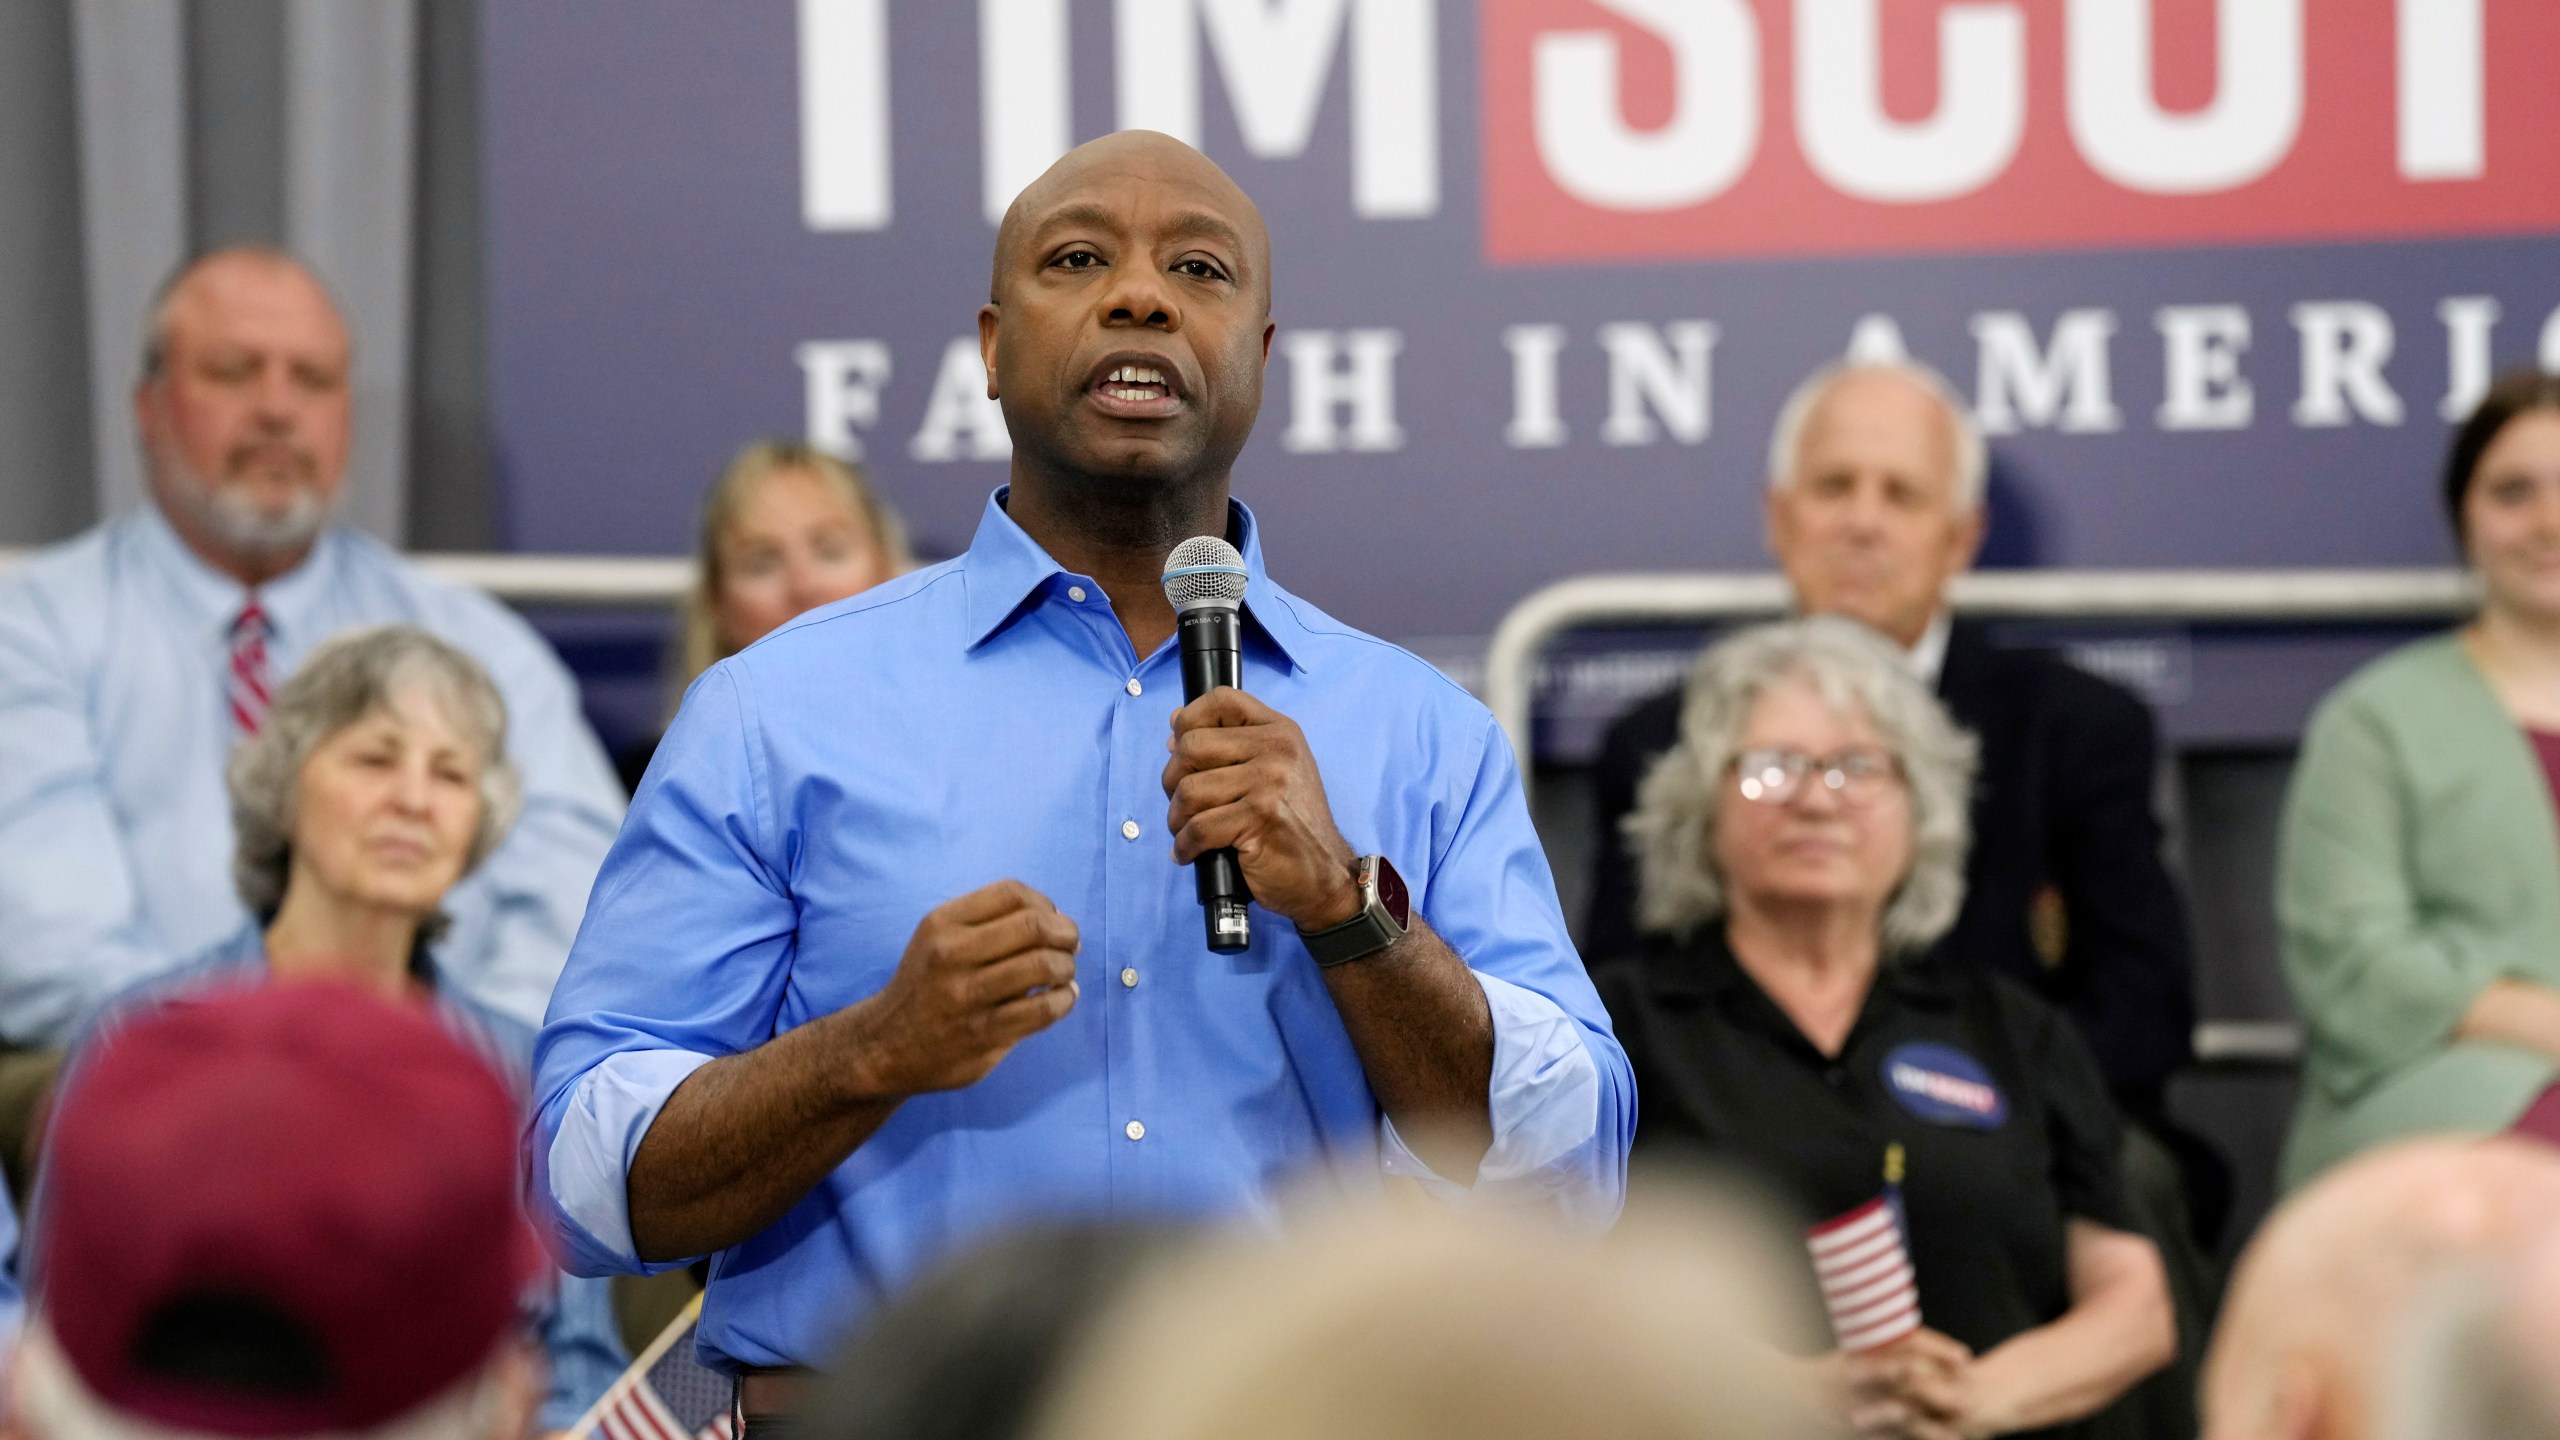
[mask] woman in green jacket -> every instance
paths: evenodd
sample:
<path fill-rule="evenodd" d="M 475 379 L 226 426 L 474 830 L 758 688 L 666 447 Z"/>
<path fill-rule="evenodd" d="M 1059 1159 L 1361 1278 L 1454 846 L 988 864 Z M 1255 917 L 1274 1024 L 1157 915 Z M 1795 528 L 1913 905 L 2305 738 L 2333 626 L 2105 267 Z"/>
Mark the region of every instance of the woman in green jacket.
<path fill-rule="evenodd" d="M 2560 703 L 2560 376 L 2523 371 L 2500 380 L 2456 434 L 2444 475 L 2444 499 L 2459 543 L 2481 587 L 2481 612 L 2468 626 L 2385 655 L 2350 678 L 2315 713 L 2287 797 L 2279 859 L 2277 906 L 2285 970 L 2309 1031 L 2304 1080 L 2282 1169 L 2288 1189 L 2368 1146 L 2420 1132 L 2502 1130 L 2560 1075 Z"/>

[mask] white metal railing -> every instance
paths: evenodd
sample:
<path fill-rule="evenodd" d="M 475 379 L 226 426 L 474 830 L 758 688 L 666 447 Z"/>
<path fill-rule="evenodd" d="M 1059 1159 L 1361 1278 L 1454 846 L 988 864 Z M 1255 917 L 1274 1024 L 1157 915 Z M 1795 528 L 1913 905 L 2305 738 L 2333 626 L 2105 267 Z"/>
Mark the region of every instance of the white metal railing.
<path fill-rule="evenodd" d="M 407 557 L 427 572 L 452 583 L 474 587 L 508 603 L 586 607 L 636 607 L 671 605 L 679 601 L 694 582 L 696 562 L 689 557 L 560 555 L 546 554 L 424 552 Z M 12 568 L 32 554 L 29 550 L 0 548 L 0 573 Z"/>
<path fill-rule="evenodd" d="M 698 565 L 691 557 L 648 557 L 471 553 L 422 553 L 409 557 L 430 573 L 454 583 L 479 588 L 508 603 L 604 607 L 670 605 L 679 602 L 694 583 Z"/>
<path fill-rule="evenodd" d="M 2472 582 L 2458 569 L 2247 571 L 2000 571 L 1963 574 L 1953 584 L 1950 599 L 1958 613 L 2040 618 L 2247 622 L 2445 619 L 2465 612 L 2474 601 Z M 1773 573 L 1596 574 L 1559 581 L 1530 594 L 1504 615 L 1488 647 L 1483 698 L 1511 739 L 1525 786 L 1533 783 L 1531 725 L 1537 664 L 1548 647 L 1564 633 L 1606 624 L 1707 623 L 1767 617 L 1783 612 L 1789 601 L 1783 578 Z"/>
<path fill-rule="evenodd" d="M 2202 1021 L 2194 1028 L 2193 1045 L 2198 1061 L 2225 1066 L 2263 1065 L 2284 1067 L 2299 1063 L 2303 1046 L 2303 1033 L 2301 1025 L 2287 1021 Z"/>
<path fill-rule="evenodd" d="M 2201 571 L 2035 571 L 1970 573 L 1955 580 L 1950 599 L 1958 613 L 2040 618 L 2224 622 L 2326 622 L 2448 619 L 2466 612 L 2476 600 L 2471 579 L 2458 570 L 2367 570 Z M 1534 783 L 1532 728 L 1538 663 L 1550 644 L 1569 631 L 1608 624 L 1709 623 L 1770 617 L 1787 609 L 1784 578 L 1773 574 L 1598 574 L 1560 581 L 1529 594 L 1503 618 L 1488 648 L 1483 696 L 1514 745 L 1524 791 Z M 2289 1022 L 2210 1021 L 2197 1025 L 2193 1041 L 2199 1060 L 2211 1064 L 2288 1066 L 2299 1061 L 2301 1028 Z"/>

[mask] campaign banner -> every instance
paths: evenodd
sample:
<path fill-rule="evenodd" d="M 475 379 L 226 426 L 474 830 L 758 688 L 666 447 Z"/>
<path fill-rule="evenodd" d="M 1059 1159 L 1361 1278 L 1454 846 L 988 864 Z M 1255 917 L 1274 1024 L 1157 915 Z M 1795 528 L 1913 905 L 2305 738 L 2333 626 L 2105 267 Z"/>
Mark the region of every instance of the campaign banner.
<path fill-rule="evenodd" d="M 2560 9 L 2539 0 L 1032 0 L 625 0 L 483 7 L 488 289 L 496 441 L 507 542 L 525 550 L 676 552 L 690 548 L 700 492 L 735 446 L 760 435 L 803 435 L 863 462 L 933 553 L 963 547 L 1011 452 L 975 349 L 997 218 L 1016 190 L 1074 142 L 1133 125 L 1195 141 L 1259 201 L 1274 236 L 1278 335 L 1236 491 L 1263 518 L 1272 573 L 1356 626 L 1461 655 L 1530 589 L 1589 571 L 1760 568 L 1767 431 L 1785 393 L 1814 366 L 1845 354 L 1908 354 L 1947 373 L 1993 439 L 1991 564 L 2204 567 L 2437 564 L 2452 557 L 2436 492 L 2446 428 L 2503 366 L 2560 362 L 2560 90 L 2543 73 L 2560 50 Z"/>

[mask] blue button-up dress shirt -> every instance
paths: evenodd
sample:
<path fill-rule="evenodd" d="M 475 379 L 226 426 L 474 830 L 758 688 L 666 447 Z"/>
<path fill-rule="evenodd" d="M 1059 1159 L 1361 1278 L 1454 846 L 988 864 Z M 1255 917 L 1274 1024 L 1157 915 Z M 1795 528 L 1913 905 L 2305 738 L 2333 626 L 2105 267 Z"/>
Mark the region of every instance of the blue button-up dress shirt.
<path fill-rule="evenodd" d="M 915 1271 L 988 1230 L 1040 1215 L 1268 1215 L 1284 1183 L 1365 1184 L 1397 1172 L 1462 1202 L 1539 1203 L 1602 1223 L 1618 1208 L 1635 1108 L 1631 1072 L 1569 938 L 1505 739 L 1484 707 L 1412 655 L 1337 622 L 1269 580 L 1249 512 L 1232 511 L 1249 572 L 1244 686 L 1303 728 L 1343 836 L 1357 852 L 1385 852 L 1408 879 L 1416 908 L 1479 978 L 1494 1020 L 1493 1145 L 1470 1191 L 1430 1174 L 1387 1125 L 1323 980 L 1288 921 L 1257 909 L 1251 949 L 1227 956 L 1207 950 L 1191 869 L 1173 863 L 1161 777 L 1182 680 L 1173 644 L 1139 657 L 1097 582 L 1065 571 L 1005 514 L 997 491 L 966 554 L 797 620 L 699 679 L 656 757 L 603 872 L 538 1045 L 534 1181 L 578 1269 L 640 1271 L 625 1200 L 631 1158 L 668 1095 L 695 1069 L 875 994 L 890 979 L 917 924 L 938 904 L 1008 876 L 1040 890 L 1080 927 L 1079 1005 L 968 1088 L 912 1098 L 778 1223 L 715 1257 L 699 1340 L 706 1362 L 728 1366 L 822 1363 L 837 1335 Z"/>
<path fill-rule="evenodd" d="M 0 580 L 0 1039 L 58 1045 L 99 1001 L 231 937 L 249 920 L 232 880 L 233 834 L 223 767 L 237 735 L 225 699 L 230 627 L 247 597 L 241 586 L 189 552 L 158 511 L 146 507 L 34 556 Z M 529 625 L 485 596 L 431 579 L 367 536 L 332 528 L 302 565 L 258 591 L 273 628 L 268 649 L 279 680 L 320 642 L 348 627 L 398 622 L 419 625 L 469 653 L 488 670 L 508 706 L 509 750 L 525 780 L 523 812 L 503 843 L 444 903 L 453 925 L 434 950 L 440 972 L 472 997 L 529 1025 L 538 1021 L 624 807 L 619 785 L 581 710 L 571 675 Z"/>

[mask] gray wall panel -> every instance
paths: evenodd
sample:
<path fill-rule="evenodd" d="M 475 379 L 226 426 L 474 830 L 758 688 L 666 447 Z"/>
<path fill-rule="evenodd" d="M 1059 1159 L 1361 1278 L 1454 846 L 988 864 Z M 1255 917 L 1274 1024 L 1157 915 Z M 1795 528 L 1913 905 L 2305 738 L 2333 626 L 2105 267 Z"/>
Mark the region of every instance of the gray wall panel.
<path fill-rule="evenodd" d="M 8 338 L 0 347 L 0 544 L 37 543 L 68 535 L 95 517 L 82 237 L 79 212 L 78 101 L 72 66 L 73 28 L 70 0 L 18 0 L 0 8 L 0 335 Z"/>

